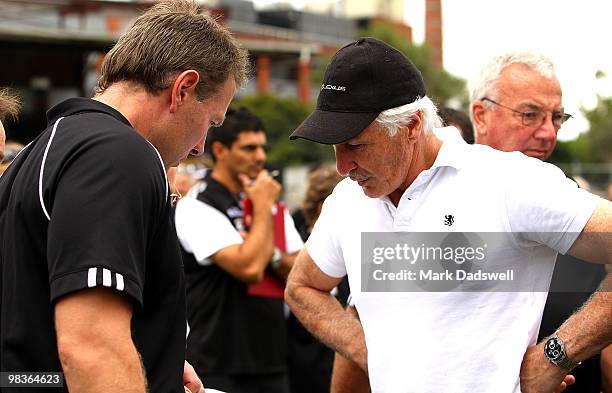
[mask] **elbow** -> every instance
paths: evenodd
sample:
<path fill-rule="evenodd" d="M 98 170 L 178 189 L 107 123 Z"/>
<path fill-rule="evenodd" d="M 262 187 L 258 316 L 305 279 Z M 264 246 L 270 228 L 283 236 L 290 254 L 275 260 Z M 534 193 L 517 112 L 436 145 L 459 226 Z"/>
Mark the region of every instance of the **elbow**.
<path fill-rule="evenodd" d="M 80 373 L 87 372 L 87 370 L 95 370 L 95 368 L 104 362 L 104 357 L 102 353 L 96 350 L 95 346 L 91 346 L 91 342 L 86 342 L 77 338 L 64 336 L 57 337 L 57 342 L 59 358 L 63 370 L 66 375 L 72 375 L 76 372 Z"/>
<path fill-rule="evenodd" d="M 293 280 L 291 280 L 291 274 L 288 279 L 285 287 L 284 296 L 285 301 L 289 308 L 292 310 L 294 309 L 295 297 L 295 284 Z"/>

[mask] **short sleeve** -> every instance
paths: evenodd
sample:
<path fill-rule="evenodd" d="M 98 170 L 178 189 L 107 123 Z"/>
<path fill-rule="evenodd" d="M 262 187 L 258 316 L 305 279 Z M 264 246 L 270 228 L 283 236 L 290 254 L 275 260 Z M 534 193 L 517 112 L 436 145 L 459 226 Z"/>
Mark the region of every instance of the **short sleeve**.
<path fill-rule="evenodd" d="M 600 198 L 577 186 L 573 180 L 567 178 L 563 172 L 555 166 L 532 159 L 528 159 L 520 163 L 523 168 L 516 168 L 517 176 L 508 180 L 506 191 L 506 202 L 508 218 L 512 232 L 518 233 L 527 240 L 546 245 L 563 254 L 567 252 L 579 235 L 592 215 Z"/>
<path fill-rule="evenodd" d="M 335 223 L 342 219 L 337 216 L 343 211 L 339 207 L 338 188 L 343 184 L 341 183 L 325 201 L 322 208 L 321 213 L 314 226 L 313 230 L 306 243 L 306 248 L 309 255 L 322 272 L 329 276 L 337 278 L 343 277 L 347 274 L 346 267 L 343 259 Z"/>
<path fill-rule="evenodd" d="M 70 292 L 100 286 L 112 288 L 126 293 L 142 307 L 146 272 L 147 254 L 164 214 L 168 214 L 166 182 L 162 163 L 154 148 L 134 132 L 126 131 L 125 135 L 115 134 L 95 138 L 79 145 L 67 154 L 60 143 L 50 146 L 47 164 L 43 170 L 44 202 L 50 217 L 47 236 L 47 255 L 51 302 Z"/>
<path fill-rule="evenodd" d="M 180 200 L 176 208 L 175 221 L 177 233 L 181 246 L 188 252 L 193 253 L 196 259 L 200 263 L 218 251 L 229 246 L 243 243 L 243 240 L 239 233 L 233 226 L 229 219 L 216 209 L 209 205 L 194 198 L 188 197 Z"/>

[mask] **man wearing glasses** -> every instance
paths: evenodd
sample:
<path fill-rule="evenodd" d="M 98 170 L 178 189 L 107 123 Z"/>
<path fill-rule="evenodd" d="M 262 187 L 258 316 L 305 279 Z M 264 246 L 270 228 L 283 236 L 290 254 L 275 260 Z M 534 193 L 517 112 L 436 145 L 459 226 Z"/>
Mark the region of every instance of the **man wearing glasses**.
<path fill-rule="evenodd" d="M 544 161 L 548 159 L 554 150 L 558 133 L 563 123 L 573 116 L 564 112 L 562 104 L 562 91 L 554 72 L 553 64 L 549 59 L 539 54 L 524 52 L 512 52 L 497 56 L 483 68 L 475 81 L 471 94 L 471 114 L 474 125 L 476 143 L 490 146 L 501 151 L 520 151 L 527 155 Z M 605 274 L 602 266 L 585 263 L 570 256 L 560 255 L 557 261 L 550 292 L 545 309 L 540 334 L 540 340 L 553 333 L 556 328 L 587 300 Z M 605 372 L 605 368 L 599 366 L 600 358 L 597 356 L 587 360 L 572 372 L 576 377 L 576 383 L 568 388 L 567 392 L 599 392 L 601 388 L 601 372 Z M 559 292 L 572 286 L 578 276 L 584 284 L 579 292 Z"/>
<path fill-rule="evenodd" d="M 555 75 L 552 63 L 541 55 L 517 52 L 497 57 L 481 71 L 471 95 L 471 114 L 475 129 L 475 140 L 477 144 L 484 144 L 503 151 L 520 151 L 528 156 L 544 160 L 549 158 L 556 145 L 556 137 L 561 125 L 572 116 L 563 112 L 561 87 Z"/>

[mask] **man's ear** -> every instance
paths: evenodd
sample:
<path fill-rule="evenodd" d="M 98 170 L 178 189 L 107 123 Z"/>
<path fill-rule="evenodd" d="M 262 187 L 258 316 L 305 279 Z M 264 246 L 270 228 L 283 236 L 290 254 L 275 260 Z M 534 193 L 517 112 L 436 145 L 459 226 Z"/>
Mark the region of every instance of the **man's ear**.
<path fill-rule="evenodd" d="M 227 147 L 220 142 L 218 141 L 213 141 L 210 147 L 211 148 L 211 152 L 214 156 L 217 161 L 219 161 L 219 159 L 226 150 L 228 150 Z"/>
<path fill-rule="evenodd" d="M 487 109 L 484 104 L 481 100 L 475 100 L 471 105 L 472 122 L 473 120 L 475 138 L 478 138 L 478 136 L 483 136 L 487 134 L 487 128 L 486 113 Z"/>
<path fill-rule="evenodd" d="M 419 110 L 413 117 L 410 125 L 406 127 L 407 131 L 408 138 L 411 142 L 415 142 L 423 132 L 422 128 L 423 126 L 423 113 Z"/>
<path fill-rule="evenodd" d="M 186 70 L 179 74 L 174 81 L 171 87 L 170 110 L 171 113 L 175 113 L 180 105 L 182 105 L 187 97 L 191 95 L 196 96 L 196 87 L 200 79 L 200 76 L 198 72 L 194 70 Z"/>

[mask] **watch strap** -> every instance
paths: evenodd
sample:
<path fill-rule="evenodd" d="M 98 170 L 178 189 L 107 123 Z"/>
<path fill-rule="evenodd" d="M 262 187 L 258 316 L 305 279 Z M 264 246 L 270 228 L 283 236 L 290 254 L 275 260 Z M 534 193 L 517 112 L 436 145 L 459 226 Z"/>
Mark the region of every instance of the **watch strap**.
<path fill-rule="evenodd" d="M 567 371 L 570 371 L 582 363 L 580 362 L 575 362 L 566 357 L 565 357 L 556 363 L 559 367 Z"/>

